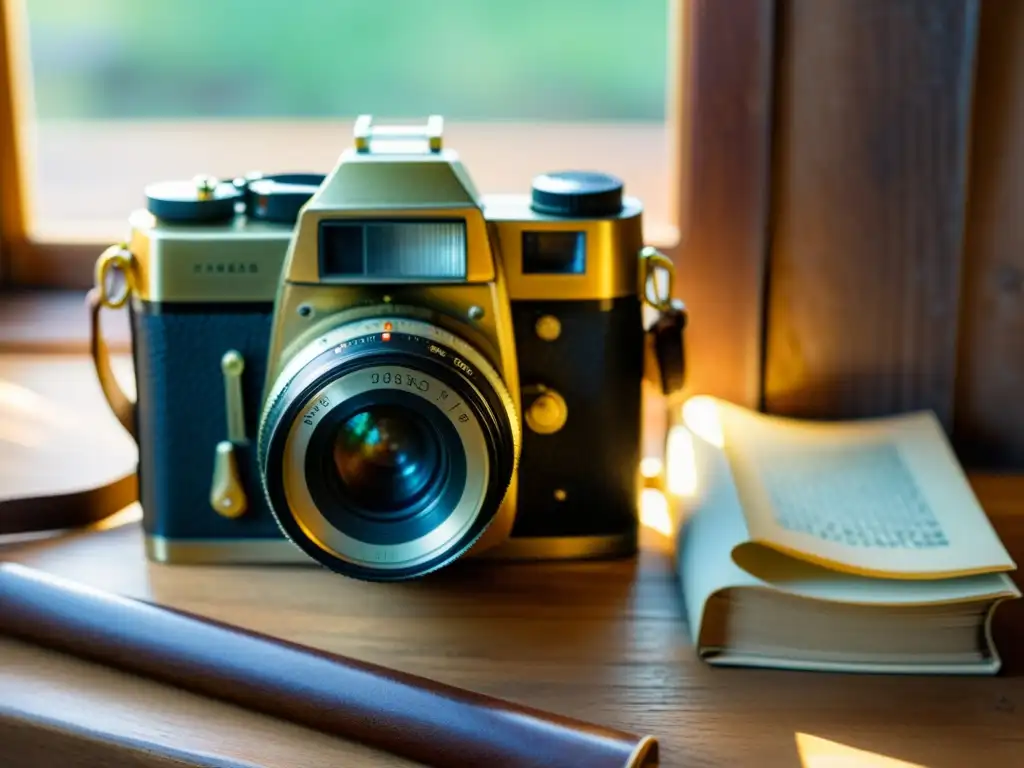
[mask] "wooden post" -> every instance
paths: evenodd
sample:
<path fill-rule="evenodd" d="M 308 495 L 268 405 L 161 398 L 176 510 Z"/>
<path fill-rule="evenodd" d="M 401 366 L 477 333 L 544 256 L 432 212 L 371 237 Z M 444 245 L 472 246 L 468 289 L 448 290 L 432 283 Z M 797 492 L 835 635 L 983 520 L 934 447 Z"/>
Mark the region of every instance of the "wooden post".
<path fill-rule="evenodd" d="M 947 428 L 952 427 L 970 116 L 978 7 L 974 0 L 779 0 L 772 237 L 769 271 L 764 406 L 770 412 L 808 417 L 847 418 L 923 408 L 933 409 Z"/>
<path fill-rule="evenodd" d="M 764 262 L 767 240 L 773 45 L 775 0 L 687 0 L 689 59 L 686 107 L 689 123 L 684 202 L 677 294 L 687 302 L 693 320 L 688 330 L 688 390 L 691 394 L 710 393 L 750 407 L 760 405 L 761 382 Z"/>
<path fill-rule="evenodd" d="M 965 462 L 977 466 L 1024 469 L 1024 2 L 984 2 L 981 13 L 974 110 L 971 177 L 966 239 L 954 440 Z"/>

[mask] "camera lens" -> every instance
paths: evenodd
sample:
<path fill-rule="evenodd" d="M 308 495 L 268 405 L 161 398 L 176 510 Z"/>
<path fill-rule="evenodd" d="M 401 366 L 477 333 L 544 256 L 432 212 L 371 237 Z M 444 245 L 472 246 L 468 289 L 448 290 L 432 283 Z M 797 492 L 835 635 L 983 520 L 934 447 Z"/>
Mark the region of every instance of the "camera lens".
<path fill-rule="evenodd" d="M 339 324 L 297 351 L 269 392 L 258 439 L 260 475 L 272 514 L 287 537 L 316 561 L 340 573 L 370 580 L 399 580 L 420 576 L 447 565 L 469 550 L 499 514 L 512 480 L 519 449 L 519 424 L 513 401 L 499 374 L 481 351 L 448 331 L 424 320 L 388 315 Z"/>
<path fill-rule="evenodd" d="M 442 464 L 442 452 L 436 434 L 425 418 L 409 408 L 372 405 L 346 419 L 334 433 L 332 459 L 342 500 L 373 513 L 400 513 L 409 509 L 438 477 Z"/>

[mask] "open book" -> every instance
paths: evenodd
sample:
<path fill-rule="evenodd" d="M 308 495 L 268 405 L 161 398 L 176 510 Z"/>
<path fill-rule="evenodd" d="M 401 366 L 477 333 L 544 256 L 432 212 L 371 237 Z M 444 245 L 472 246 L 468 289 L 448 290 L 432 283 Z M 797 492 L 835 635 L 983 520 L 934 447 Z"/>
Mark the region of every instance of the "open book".
<path fill-rule="evenodd" d="M 697 397 L 684 404 L 682 423 L 671 428 L 666 459 L 670 493 L 684 512 L 678 543 L 679 571 L 691 632 L 700 656 L 711 664 L 881 672 L 996 673 L 1001 665 L 989 631 L 994 610 L 1001 601 L 1021 594 L 1007 574 L 1016 568 L 980 506 L 937 419 L 929 412 L 850 422 L 812 422 L 762 415 L 713 398 Z"/>

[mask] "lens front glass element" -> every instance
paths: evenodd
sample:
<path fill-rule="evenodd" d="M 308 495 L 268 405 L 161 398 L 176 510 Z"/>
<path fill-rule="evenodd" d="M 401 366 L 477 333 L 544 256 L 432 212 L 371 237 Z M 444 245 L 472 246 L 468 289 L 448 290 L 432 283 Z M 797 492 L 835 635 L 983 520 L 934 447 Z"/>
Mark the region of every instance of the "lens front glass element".
<path fill-rule="evenodd" d="M 333 442 L 333 462 L 337 475 L 337 488 L 342 499 L 371 513 L 400 513 L 416 503 L 439 478 L 443 455 L 438 437 L 427 420 L 413 410 L 399 406 L 371 405 L 348 418 L 336 431 Z"/>

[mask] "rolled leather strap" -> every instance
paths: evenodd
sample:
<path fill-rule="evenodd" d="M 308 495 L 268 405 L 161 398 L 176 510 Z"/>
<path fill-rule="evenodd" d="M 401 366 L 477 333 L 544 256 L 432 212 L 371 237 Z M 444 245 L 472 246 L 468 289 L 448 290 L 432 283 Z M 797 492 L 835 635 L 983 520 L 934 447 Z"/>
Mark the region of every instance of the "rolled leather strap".
<path fill-rule="evenodd" d="M 434 766 L 464 766 L 617 768 L 657 765 L 657 740 L 574 720 L 375 665 L 308 648 L 183 612 L 94 590 L 19 565 L 4 564 L 0 566 L 0 633 L 153 679 Z"/>

